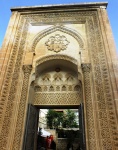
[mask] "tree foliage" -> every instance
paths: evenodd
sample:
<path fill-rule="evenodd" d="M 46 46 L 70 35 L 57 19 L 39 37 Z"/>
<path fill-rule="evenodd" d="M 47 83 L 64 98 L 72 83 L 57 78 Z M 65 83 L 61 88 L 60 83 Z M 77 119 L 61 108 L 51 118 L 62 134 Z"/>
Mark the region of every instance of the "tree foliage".
<path fill-rule="evenodd" d="M 64 128 L 74 128 L 78 127 L 76 120 L 76 116 L 74 112 L 73 111 L 68 109 L 67 111 L 66 109 L 64 113 L 55 111 L 56 110 L 50 109 L 49 109 L 46 116 L 47 122 L 48 127 L 51 128 L 56 128 L 56 129 L 61 127 Z"/>
<path fill-rule="evenodd" d="M 77 128 L 78 126 L 76 120 L 76 116 L 74 112 L 75 111 L 73 111 L 69 109 L 65 111 L 67 112 L 65 113 L 63 118 L 63 122 L 62 125 L 63 123 L 63 128 Z"/>

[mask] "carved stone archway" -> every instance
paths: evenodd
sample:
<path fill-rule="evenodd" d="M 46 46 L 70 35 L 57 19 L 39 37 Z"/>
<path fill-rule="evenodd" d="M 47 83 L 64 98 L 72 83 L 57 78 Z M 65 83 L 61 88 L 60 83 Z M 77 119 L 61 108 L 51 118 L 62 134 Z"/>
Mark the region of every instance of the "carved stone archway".
<path fill-rule="evenodd" d="M 53 55 L 51 56 L 45 57 L 40 59 L 36 61 L 36 80 L 34 81 L 35 95 L 34 105 L 46 106 L 52 105 L 53 106 L 74 106 L 79 106 L 82 101 L 82 82 L 81 69 L 79 73 L 76 59 L 73 58 L 66 55 Z M 43 69 L 43 67 L 45 71 L 46 70 L 44 73 Z M 49 67 L 50 69 L 50 70 L 48 69 Z M 43 71 L 43 76 L 42 74 Z M 68 63 L 68 67 L 67 65 Z"/>

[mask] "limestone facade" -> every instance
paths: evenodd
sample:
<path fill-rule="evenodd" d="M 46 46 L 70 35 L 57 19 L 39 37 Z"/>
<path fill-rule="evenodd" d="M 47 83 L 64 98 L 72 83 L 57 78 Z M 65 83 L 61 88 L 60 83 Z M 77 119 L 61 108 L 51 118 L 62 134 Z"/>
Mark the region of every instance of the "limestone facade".
<path fill-rule="evenodd" d="M 23 148 L 24 138 L 26 127 L 28 107 L 30 104 L 39 108 L 58 107 L 78 107 L 82 102 L 84 106 L 85 138 L 86 150 L 114 150 L 118 149 L 118 71 L 118 66 L 114 42 L 111 29 L 108 18 L 107 11 L 106 12 L 107 3 L 84 3 L 82 4 L 41 6 L 14 8 L 11 9 L 12 13 L 4 41 L 2 47 L 0 55 L 0 125 L 0 150 L 22 150 Z M 34 149 L 36 147 L 34 143 Z"/>

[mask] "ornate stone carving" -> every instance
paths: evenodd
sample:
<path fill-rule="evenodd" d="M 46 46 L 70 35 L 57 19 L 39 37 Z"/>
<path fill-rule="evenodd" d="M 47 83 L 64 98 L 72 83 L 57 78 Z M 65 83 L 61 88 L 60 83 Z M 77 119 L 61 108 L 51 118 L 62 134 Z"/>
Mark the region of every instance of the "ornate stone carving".
<path fill-rule="evenodd" d="M 70 61 L 71 62 L 76 65 L 77 65 L 77 60 L 71 57 L 66 55 L 62 55 L 58 54 L 59 55 L 52 55 L 46 56 L 42 58 L 40 58 L 40 59 L 36 61 L 36 66 L 40 65 L 40 64 L 50 60 L 57 60 L 57 59 Z"/>
<path fill-rule="evenodd" d="M 45 45 L 46 45 L 48 50 L 56 52 L 56 53 L 61 51 L 66 50 L 67 46 L 68 46 L 69 42 L 65 36 L 63 35 L 56 34 L 55 36 L 51 36 L 48 40 L 49 41 L 46 41 Z"/>
<path fill-rule="evenodd" d="M 22 63 L 24 51 L 24 46 L 26 39 L 28 26 L 27 22 L 24 21 L 23 18 L 21 18 L 20 23 L 18 27 L 17 33 L 14 46 L 13 45 L 12 53 L 8 66 L 5 80 L 4 84 L 6 85 L 3 88 L 3 93 L 2 97 L 1 97 L 4 102 L 5 100 L 5 102 L 3 106 L 2 118 L 0 120 L 1 121 L 0 124 L 1 135 L 0 136 L 0 149 L 3 150 L 9 147 L 8 142 L 8 138 L 10 138 L 9 141 L 10 144 L 10 140 L 13 140 L 13 132 L 11 137 L 11 135 L 9 135 L 11 130 L 9 129 L 13 128 L 13 118 L 14 112 L 13 111 L 15 106 L 14 106 L 16 99 L 15 95 L 16 95 L 18 85 L 19 77 L 19 73 L 22 66 Z M 21 34 L 21 41 L 19 38 Z M 22 25 L 26 24 L 25 25 L 25 26 Z M 3 94 L 6 93 L 5 95 Z"/>
<path fill-rule="evenodd" d="M 24 67 L 23 65 L 24 77 L 23 82 L 23 86 L 21 94 L 21 98 L 20 101 L 18 114 L 16 126 L 15 134 L 14 138 L 13 147 L 12 149 L 14 150 L 19 149 L 21 145 L 20 145 L 22 141 L 21 136 L 22 138 L 22 132 L 23 134 L 24 130 L 23 131 L 25 123 L 24 120 L 26 116 L 25 112 L 26 112 L 28 104 L 28 99 L 27 101 L 28 97 L 28 91 L 29 87 L 28 86 L 30 74 L 32 69 L 31 65 L 25 65 Z"/>
<path fill-rule="evenodd" d="M 35 93 L 34 104 L 35 105 L 45 106 L 43 105 L 47 106 L 52 105 L 58 106 L 67 105 L 76 105 L 78 106 L 81 102 L 81 93 L 75 92 L 68 92 L 70 93 L 66 92 L 58 92 L 58 89 L 56 92 L 52 92 L 54 91 L 50 89 L 52 91 L 47 93 L 47 91 L 45 92 L 39 92 L 41 93 L 37 92 Z"/>
<path fill-rule="evenodd" d="M 29 16 L 30 15 L 25 15 L 25 18 L 32 24 L 38 23 L 39 24 L 43 22 L 45 24 L 49 23 L 50 24 L 58 25 L 60 22 L 61 26 L 63 23 L 71 23 L 69 24 L 75 23 L 76 20 L 76 23 L 80 24 L 84 23 L 82 24 L 86 23 L 86 19 L 92 16 L 94 16 L 95 11 L 85 11 L 87 12 L 83 11 L 85 12 L 81 11 L 83 12 L 75 11 L 77 12 L 70 12 L 66 13 L 64 12 L 50 13 L 34 14 L 33 14 Z"/>
<path fill-rule="evenodd" d="M 96 149 L 96 143 L 95 138 L 96 140 L 95 133 L 95 127 L 94 120 L 93 111 L 92 96 L 91 82 L 90 75 L 90 64 L 82 64 L 82 68 L 84 77 L 84 90 L 85 102 L 84 106 L 85 105 L 86 114 L 86 118 L 87 124 L 86 123 L 87 133 L 88 137 L 86 137 L 87 139 L 87 147 L 92 150 L 92 149 Z"/>
<path fill-rule="evenodd" d="M 91 64 L 83 64 L 81 65 L 83 72 L 90 72 L 91 66 Z"/>
<path fill-rule="evenodd" d="M 56 70 L 51 72 L 51 71 L 43 75 L 40 75 L 39 78 L 36 79 L 37 83 L 34 84 L 36 84 L 35 89 L 35 96 L 34 105 L 41 105 L 39 106 L 46 105 L 79 105 L 82 99 L 82 85 L 80 80 L 79 82 L 77 76 L 72 75 L 72 74 L 65 71 L 66 72 L 60 70 L 58 73 Z M 46 82 L 43 81 L 46 79 Z"/>
<path fill-rule="evenodd" d="M 32 66 L 30 65 L 24 65 L 23 68 L 24 73 L 30 73 L 32 68 Z"/>
<path fill-rule="evenodd" d="M 51 27 L 38 34 L 33 41 L 33 43 L 31 47 L 31 51 L 35 51 L 35 48 L 38 42 L 44 37 L 56 31 L 60 31 L 64 33 L 68 34 L 76 39 L 81 49 L 84 49 L 85 43 L 84 45 L 84 41 L 81 36 L 81 35 L 78 34 L 80 33 L 77 33 L 71 29 L 68 28 L 63 26 L 54 26 L 52 27 Z"/>
<path fill-rule="evenodd" d="M 21 24 L 23 24 L 23 20 L 21 20 L 21 23 L 18 28 L 15 42 L 14 47 L 12 51 L 12 53 L 8 66 L 6 73 L 6 75 L 3 88 L 1 97 L 2 105 L 0 105 L 0 125 L 1 125 L 2 125 L 3 117 L 4 119 L 5 108 L 7 104 L 7 101 L 8 97 L 11 84 L 12 80 L 12 73 L 14 70 L 15 62 L 17 55 L 18 46 L 19 40 L 18 35 L 19 37 L 22 28 Z M 3 127 L 1 126 L 0 127 Z"/>
<path fill-rule="evenodd" d="M 55 91 L 53 92 L 62 91 L 62 92 L 65 91 L 67 92 L 74 91 L 72 92 L 76 91 L 80 92 L 82 87 L 79 85 L 45 85 L 41 86 L 37 85 L 35 87 L 35 91 L 37 92 L 41 92 L 45 91 L 46 92 L 50 92 Z"/>
<path fill-rule="evenodd" d="M 113 137 L 116 136 L 114 137 L 118 136 L 116 129 L 117 128 L 116 113 L 114 112 L 114 108 L 112 92 L 110 84 L 110 78 L 109 76 L 107 63 L 106 56 L 103 45 L 102 40 L 102 35 L 100 31 L 99 24 L 97 19 L 97 15 L 96 14 L 93 16 L 93 21 L 90 18 L 88 21 L 89 25 L 89 33 L 90 38 L 88 41 L 88 43 L 90 47 L 90 51 L 92 66 L 92 68 L 94 72 L 93 77 L 94 75 L 95 88 L 96 94 L 95 92 L 96 97 L 96 101 L 98 112 L 98 118 L 99 128 L 101 132 L 99 134 L 101 139 L 101 147 L 103 147 L 103 149 L 117 149 L 118 145 L 116 144 L 117 139 Z M 95 44 L 95 38 L 98 42 L 98 45 Z M 98 32 L 95 35 L 96 28 Z M 112 114 L 110 117 L 110 113 Z M 112 137 L 112 141 L 111 139 L 110 137 Z M 94 21 L 94 24 L 93 26 L 93 22 Z M 95 29 L 94 27 L 95 24 Z M 112 123 L 113 120 L 113 125 Z M 111 118 L 113 119 L 110 119 Z"/>

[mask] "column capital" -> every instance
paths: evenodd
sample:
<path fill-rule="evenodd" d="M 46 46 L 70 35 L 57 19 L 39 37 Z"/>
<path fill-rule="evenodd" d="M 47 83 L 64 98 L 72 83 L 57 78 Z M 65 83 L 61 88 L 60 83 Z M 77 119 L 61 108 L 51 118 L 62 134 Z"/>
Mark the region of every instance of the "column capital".
<path fill-rule="evenodd" d="M 32 69 L 32 65 L 23 65 L 23 69 L 24 73 L 30 73 Z"/>
<path fill-rule="evenodd" d="M 81 64 L 82 71 L 85 72 L 90 72 L 91 68 L 91 64 L 89 63 L 85 63 Z"/>

